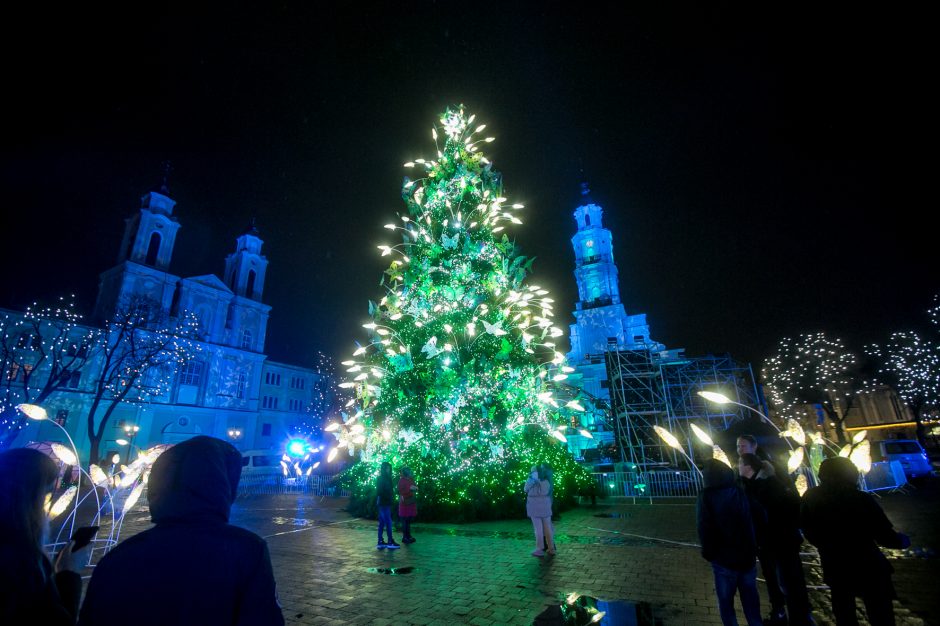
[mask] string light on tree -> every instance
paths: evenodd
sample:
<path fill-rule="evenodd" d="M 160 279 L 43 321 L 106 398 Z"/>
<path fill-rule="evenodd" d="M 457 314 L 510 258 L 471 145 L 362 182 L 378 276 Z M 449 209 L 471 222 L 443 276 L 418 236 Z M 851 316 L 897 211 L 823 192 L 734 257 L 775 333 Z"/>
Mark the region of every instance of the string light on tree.
<path fill-rule="evenodd" d="M 385 292 L 380 300 L 369 304 L 368 339 L 343 364 L 347 380 L 338 386 L 353 391 L 355 399 L 343 407 L 343 421 L 335 420 L 325 429 L 336 438 L 328 458 L 357 453 L 361 460 L 344 475 L 353 495 L 352 506 L 372 502 L 370 489 L 380 461 L 411 467 L 421 484 L 422 514 L 484 518 L 515 514 L 519 490 L 534 463 L 549 462 L 555 470 L 555 498 L 563 501 L 589 480 L 588 474 L 576 464 L 560 440 L 565 440 L 566 414 L 579 406 L 560 406 L 554 387 L 568 376 L 563 357 L 554 340 L 563 333 L 553 322 L 553 301 L 544 288 L 524 282 L 533 261 L 519 254 L 504 229 L 523 223 L 517 214 L 524 207 L 504 197 L 501 178 L 479 148 L 492 140 L 462 107 L 447 109 L 432 132 L 437 158 L 412 160 L 404 165 L 416 174 L 404 182 L 401 193 L 408 211 L 384 226 L 401 240 L 375 244 L 382 256 L 392 257 L 382 282 Z"/>
<path fill-rule="evenodd" d="M 862 385 L 855 374 L 858 359 L 855 354 L 848 350 L 841 339 L 829 337 L 823 332 L 799 335 L 796 339 L 784 338 L 779 342 L 776 352 L 765 361 L 762 374 L 770 400 L 778 412 L 786 417 L 795 416 L 797 407 L 806 404 L 818 404 L 822 407 L 831 423 L 835 424 L 837 436 L 840 442 L 845 442 L 843 422 L 850 408 L 857 398 Z"/>

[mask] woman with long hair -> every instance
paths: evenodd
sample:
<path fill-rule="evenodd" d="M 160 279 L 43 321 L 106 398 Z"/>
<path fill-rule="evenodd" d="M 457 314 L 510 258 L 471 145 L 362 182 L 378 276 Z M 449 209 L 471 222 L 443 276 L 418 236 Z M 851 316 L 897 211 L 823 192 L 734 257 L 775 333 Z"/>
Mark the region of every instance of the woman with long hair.
<path fill-rule="evenodd" d="M 531 554 L 536 557 L 543 557 L 546 553 L 553 556 L 556 552 L 554 537 L 554 532 L 551 520 L 552 512 L 552 494 L 551 469 L 546 463 L 534 467 L 524 487 L 527 496 L 526 503 L 527 515 L 532 520 L 535 536 L 536 548 Z"/>
<path fill-rule="evenodd" d="M 79 572 L 87 560 L 87 547 L 73 553 L 70 543 L 63 547 L 54 565 L 42 550 L 48 534 L 47 497 L 51 497 L 58 477 L 58 467 L 49 457 L 36 450 L 23 448 L 0 452 L 0 623 L 14 625 L 33 623 L 53 626 L 74 624 L 77 618 L 82 584 Z"/>

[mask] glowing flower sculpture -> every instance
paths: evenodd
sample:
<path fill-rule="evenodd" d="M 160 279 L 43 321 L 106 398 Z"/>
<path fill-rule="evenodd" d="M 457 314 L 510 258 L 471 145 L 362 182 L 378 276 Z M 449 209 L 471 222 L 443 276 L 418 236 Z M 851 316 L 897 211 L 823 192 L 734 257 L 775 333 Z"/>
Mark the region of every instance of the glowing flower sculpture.
<path fill-rule="evenodd" d="M 385 291 L 378 303 L 370 303 L 369 339 L 343 364 L 348 378 L 338 386 L 356 394 L 349 411 L 358 417 L 354 423 L 329 425 L 326 429 L 338 439 L 327 460 L 335 459 L 339 450 L 364 453 L 343 479 L 353 494 L 352 506 L 374 500 L 369 492 L 381 461 L 410 466 L 421 486 L 422 514 L 484 518 L 512 514 L 518 505 L 512 500 L 534 464 L 547 461 L 554 470 L 555 500 L 562 500 L 590 479 L 564 448 L 566 412 L 584 410 L 578 402 L 563 404 L 553 388 L 571 373 L 554 341 L 564 333 L 552 322 L 553 302 L 544 288 L 524 283 L 533 261 L 519 255 L 504 229 L 522 223 L 517 216 L 522 204 L 512 204 L 503 196 L 502 179 L 478 148 L 494 139 L 479 134 L 485 129 L 460 107 L 448 109 L 431 135 L 437 146 L 435 158 L 410 161 L 405 167 L 418 172 L 413 179 L 406 179 L 401 192 L 407 211 L 385 227 L 401 240 L 376 246 L 391 261 L 382 281 Z"/>

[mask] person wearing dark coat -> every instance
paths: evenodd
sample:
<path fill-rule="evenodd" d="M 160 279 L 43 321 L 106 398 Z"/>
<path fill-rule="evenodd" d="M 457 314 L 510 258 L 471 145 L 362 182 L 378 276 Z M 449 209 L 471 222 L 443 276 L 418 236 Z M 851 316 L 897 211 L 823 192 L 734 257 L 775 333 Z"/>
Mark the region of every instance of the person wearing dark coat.
<path fill-rule="evenodd" d="M 737 626 L 734 604 L 734 597 L 739 591 L 743 610 L 749 626 L 762 625 L 759 596 L 756 584 L 756 568 L 757 546 L 751 510 L 747 497 L 742 487 L 737 483 L 734 471 L 724 463 L 711 458 L 703 464 L 704 489 L 699 493 L 697 504 L 697 526 L 702 556 L 712 564 L 720 614 L 723 625 Z"/>
<path fill-rule="evenodd" d="M 380 467 L 380 473 L 376 484 L 377 498 L 376 502 L 378 513 L 378 534 L 377 549 L 397 549 L 401 546 L 394 540 L 392 532 L 393 527 L 391 510 L 394 502 L 392 472 L 391 463 L 383 462 Z M 383 528 L 388 536 L 387 541 L 383 537 Z"/>
<path fill-rule="evenodd" d="M 892 568 L 877 545 L 893 548 L 907 548 L 910 544 L 909 537 L 896 531 L 882 509 L 872 496 L 858 489 L 858 471 L 849 459 L 840 456 L 823 460 L 818 473 L 821 485 L 810 489 L 803 496 L 801 508 L 801 525 L 807 540 L 818 548 L 823 568 L 823 577 L 830 590 L 834 615 L 839 626 L 853 626 L 858 625 L 855 598 L 860 596 L 864 602 L 869 622 L 874 626 L 891 625 L 895 623 L 892 603 L 895 593 L 891 578 Z"/>
<path fill-rule="evenodd" d="M 284 621 L 277 597 L 271 562 L 266 542 L 256 534 L 228 523 L 231 506 L 235 499 L 242 466 L 242 455 L 229 443 L 212 437 L 198 436 L 174 446 L 159 456 L 153 465 L 148 485 L 148 496 L 153 527 L 123 541 L 102 558 L 94 570 L 80 614 L 79 626 L 109 626 L 128 619 L 137 626 L 255 625 L 280 626 Z"/>
<path fill-rule="evenodd" d="M 799 528 L 800 520 L 800 498 L 796 492 L 787 488 L 757 455 L 745 452 L 739 459 L 738 469 L 752 508 L 759 508 L 764 521 L 762 532 L 758 533 L 758 554 L 772 607 L 771 617 L 765 621 L 769 623 L 787 623 L 792 626 L 813 624 L 800 553 L 803 538 Z"/>
<path fill-rule="evenodd" d="M 80 573 L 88 558 L 88 547 L 73 552 L 71 541 L 64 547 L 53 564 L 42 550 L 48 531 L 48 520 L 44 505 L 47 496 L 51 496 L 58 476 L 58 467 L 48 456 L 34 449 L 19 448 L 0 453 L 0 624 L 7 626 L 33 625 L 74 626 L 78 613 L 82 584 Z"/>

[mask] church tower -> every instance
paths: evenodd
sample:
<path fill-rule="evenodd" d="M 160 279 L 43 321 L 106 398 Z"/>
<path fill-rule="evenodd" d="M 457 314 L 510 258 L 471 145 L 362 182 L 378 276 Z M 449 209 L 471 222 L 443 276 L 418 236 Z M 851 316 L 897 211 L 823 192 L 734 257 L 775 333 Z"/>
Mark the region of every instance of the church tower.
<path fill-rule="evenodd" d="M 179 278 L 168 273 L 174 245 L 180 225 L 172 213 L 176 204 L 169 196 L 169 192 L 164 183 L 159 192 L 151 191 L 142 197 L 139 211 L 127 219 L 123 238 L 119 251 L 116 266 L 101 274 L 99 281 L 99 289 L 94 316 L 99 322 L 108 319 L 118 307 L 132 297 L 143 297 L 160 304 L 163 310 L 169 311 L 176 286 Z"/>
<path fill-rule="evenodd" d="M 262 241 L 253 218 L 245 232 L 236 239 L 236 251 L 226 257 L 226 262 L 224 281 L 236 295 L 260 302 L 261 298 L 268 261 L 261 253 Z"/>
<path fill-rule="evenodd" d="M 571 239 L 575 256 L 575 275 L 579 299 L 573 312 L 576 322 L 570 325 L 571 351 L 567 354 L 568 361 L 582 373 L 585 390 L 599 397 L 608 398 L 608 390 L 600 382 L 607 379 L 603 356 L 613 343 L 620 350 L 652 349 L 663 350 L 663 346 L 651 340 L 645 314 L 627 315 L 620 298 L 618 269 L 614 260 L 611 232 L 603 226 L 603 208 L 591 199 L 588 183 L 581 183 L 581 204 L 573 211 L 578 230 Z"/>
<path fill-rule="evenodd" d="M 225 258 L 224 282 L 235 295 L 229 307 L 227 324 L 228 344 L 239 348 L 256 352 L 263 352 L 268 318 L 271 307 L 261 302 L 268 261 L 261 253 L 263 242 L 252 218 L 247 229 L 236 240 L 236 250 Z"/>

